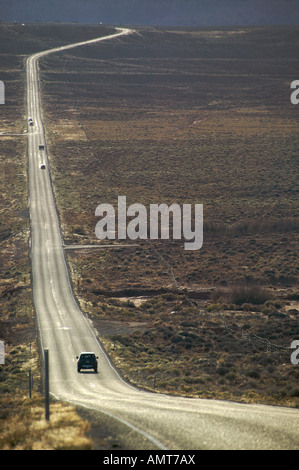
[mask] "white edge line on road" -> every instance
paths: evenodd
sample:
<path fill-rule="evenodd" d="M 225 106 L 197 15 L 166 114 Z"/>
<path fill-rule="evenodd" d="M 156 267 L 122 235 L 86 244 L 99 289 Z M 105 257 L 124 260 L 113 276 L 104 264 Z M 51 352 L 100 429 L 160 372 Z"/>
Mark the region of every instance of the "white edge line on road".
<path fill-rule="evenodd" d="M 169 449 L 165 446 L 159 441 L 151 435 L 144 431 L 127 421 L 117 416 L 116 416 L 109 412 L 102 410 L 98 410 L 99 412 L 104 414 L 120 422 L 139 434 L 143 435 L 145 438 L 151 442 L 161 450 L 167 450 Z M 69 402 L 87 409 L 94 410 L 95 410 L 95 408 L 91 406 L 73 401 L 69 401 Z M 55 396 L 55 394 L 51 392 L 50 394 L 59 402 L 59 398 Z"/>

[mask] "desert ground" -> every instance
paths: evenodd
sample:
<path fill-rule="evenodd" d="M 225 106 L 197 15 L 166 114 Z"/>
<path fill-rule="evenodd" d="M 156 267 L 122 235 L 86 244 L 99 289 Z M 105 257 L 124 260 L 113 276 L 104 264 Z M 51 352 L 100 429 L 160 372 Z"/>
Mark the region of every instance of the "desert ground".
<path fill-rule="evenodd" d="M 135 28 L 135 34 L 114 41 L 80 48 L 49 56 L 40 61 L 40 86 L 51 174 L 73 287 L 83 311 L 93 322 L 100 340 L 125 378 L 140 387 L 171 394 L 298 407 L 298 367 L 290 362 L 291 342 L 298 338 L 299 293 L 298 286 L 298 108 L 290 103 L 290 83 L 297 78 L 299 31 L 298 27 L 230 28 L 229 29 Z M 31 298 L 29 245 L 30 225 L 28 206 L 26 144 L 25 59 L 31 53 L 58 45 L 96 37 L 111 31 L 108 27 L 45 25 L 0 25 L 0 78 L 6 84 L 6 104 L 1 106 L 2 120 L 0 127 L 1 188 L 1 301 L 0 338 L 7 342 L 6 365 L 0 367 L 0 389 L 5 400 L 12 400 L 13 393 L 18 393 L 18 401 L 26 392 L 29 361 L 39 381 L 39 372 L 34 311 Z M 201 250 L 185 251 L 181 240 L 98 241 L 95 234 L 95 211 L 98 204 L 107 203 L 117 207 L 117 196 L 126 196 L 128 204 L 204 204 L 204 238 Z M 78 447 L 91 446 L 90 441 L 80 437 Z M 74 246 L 97 245 L 95 249 L 69 249 Z M 84 420 L 79 432 L 88 429 Z"/>

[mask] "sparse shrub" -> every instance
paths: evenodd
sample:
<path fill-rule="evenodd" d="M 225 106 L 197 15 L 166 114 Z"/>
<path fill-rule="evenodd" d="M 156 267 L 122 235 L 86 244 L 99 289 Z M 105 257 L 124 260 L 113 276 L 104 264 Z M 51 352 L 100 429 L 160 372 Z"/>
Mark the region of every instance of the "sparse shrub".
<path fill-rule="evenodd" d="M 246 311 L 250 311 L 254 310 L 254 306 L 250 303 L 244 303 L 242 306 L 242 310 Z"/>
<path fill-rule="evenodd" d="M 259 286 L 240 286 L 232 288 L 229 294 L 230 300 L 233 303 L 239 306 L 246 304 L 260 305 L 271 299 L 271 294 L 265 289 Z"/>
<path fill-rule="evenodd" d="M 296 387 L 292 388 L 290 392 L 289 391 L 289 396 L 292 397 L 299 397 L 299 387 Z"/>
<path fill-rule="evenodd" d="M 225 376 L 226 378 L 227 379 L 231 381 L 237 380 L 236 379 L 236 373 L 233 371 L 228 372 Z"/>
<path fill-rule="evenodd" d="M 226 367 L 224 366 L 220 366 L 216 369 L 216 373 L 220 375 L 221 376 L 222 376 L 226 375 L 229 371 L 230 370 Z"/>
<path fill-rule="evenodd" d="M 247 371 L 246 372 L 246 376 L 250 377 L 251 378 L 258 379 L 260 378 L 260 374 L 258 370 L 256 369 L 251 369 Z"/>
<path fill-rule="evenodd" d="M 291 293 L 286 297 L 290 300 L 299 300 L 299 291 L 295 291 Z"/>

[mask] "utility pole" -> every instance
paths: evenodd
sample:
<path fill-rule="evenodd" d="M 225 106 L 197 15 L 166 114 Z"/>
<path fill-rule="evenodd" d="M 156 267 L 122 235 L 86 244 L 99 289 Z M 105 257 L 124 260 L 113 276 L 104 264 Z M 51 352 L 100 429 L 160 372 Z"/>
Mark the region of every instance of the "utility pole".
<path fill-rule="evenodd" d="M 29 396 L 30 400 L 32 396 L 32 376 L 31 369 L 29 369 Z"/>
<path fill-rule="evenodd" d="M 49 420 L 49 414 L 50 416 L 49 409 L 49 353 L 48 349 L 45 349 L 44 352 L 45 373 L 45 418 L 48 422 Z"/>

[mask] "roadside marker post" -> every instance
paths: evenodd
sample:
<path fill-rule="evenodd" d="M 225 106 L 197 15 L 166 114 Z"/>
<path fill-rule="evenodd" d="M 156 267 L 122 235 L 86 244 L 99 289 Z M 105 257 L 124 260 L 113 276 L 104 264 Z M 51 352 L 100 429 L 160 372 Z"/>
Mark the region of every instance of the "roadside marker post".
<path fill-rule="evenodd" d="M 4 365 L 5 363 L 5 350 L 4 341 L 0 341 L 0 365 Z"/>
<path fill-rule="evenodd" d="M 49 420 L 50 413 L 49 410 L 49 353 L 48 349 L 45 349 L 44 352 L 45 372 L 45 418 L 48 422 Z"/>
<path fill-rule="evenodd" d="M 28 382 L 29 386 L 29 397 L 31 400 L 32 396 L 32 374 L 31 369 L 29 369 L 29 373 L 28 377 L 29 383 Z"/>

